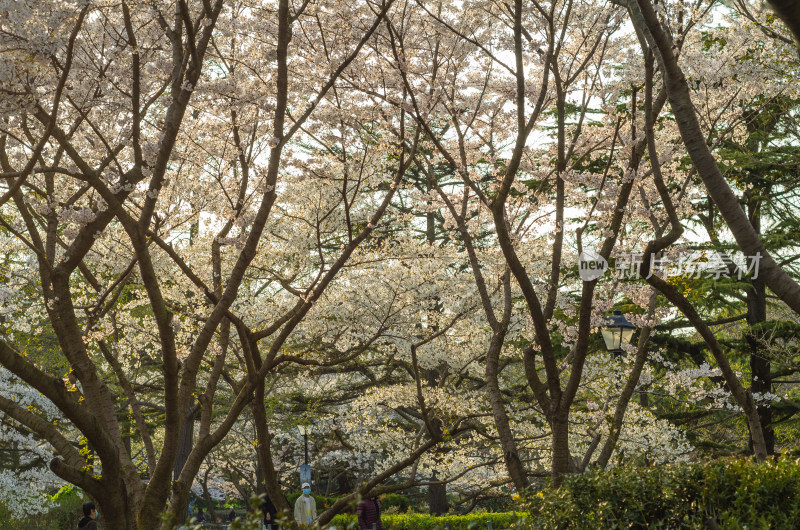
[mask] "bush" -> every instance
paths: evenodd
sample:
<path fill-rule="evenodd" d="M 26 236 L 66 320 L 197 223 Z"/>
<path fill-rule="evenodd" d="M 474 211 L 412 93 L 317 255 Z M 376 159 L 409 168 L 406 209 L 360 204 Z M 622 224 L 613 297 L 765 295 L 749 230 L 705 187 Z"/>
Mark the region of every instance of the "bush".
<path fill-rule="evenodd" d="M 750 528 L 777 529 L 782 528 L 796 528 L 800 519 L 800 460 L 781 459 L 761 466 L 745 460 L 720 462 L 706 467 L 706 485 L 703 502 L 707 512 L 716 519 L 721 528 L 741 528 L 743 522 Z"/>
<path fill-rule="evenodd" d="M 522 520 L 516 513 L 476 513 L 459 516 L 433 516 L 425 514 L 395 514 L 382 516 L 383 525 L 385 530 L 439 530 L 447 528 L 454 530 L 486 530 L 490 520 L 494 529 L 499 530 L 513 528 L 521 528 Z M 330 524 L 340 530 L 358 527 L 355 515 L 337 515 Z"/>
<path fill-rule="evenodd" d="M 76 527 L 78 521 L 82 516 L 82 506 L 86 499 L 81 490 L 72 486 L 65 486 L 52 496 L 48 496 L 49 509 L 46 513 L 17 519 L 14 517 L 23 514 L 13 513 L 5 504 L 0 504 L 0 530 L 12 530 L 34 528 L 38 530 L 52 530 L 71 529 Z"/>
<path fill-rule="evenodd" d="M 397 507 L 396 513 L 403 513 L 409 510 L 411 503 L 409 498 L 403 495 L 395 494 L 387 494 L 380 497 L 381 501 L 382 510 L 385 510 L 393 506 Z M 311 496 L 315 499 L 318 513 L 320 513 L 334 504 L 341 497 L 328 497 L 317 495 L 312 493 Z M 296 501 L 302 494 L 298 492 L 287 494 L 286 498 L 292 510 Z M 355 513 L 357 503 L 354 499 L 342 513 Z"/>
<path fill-rule="evenodd" d="M 595 471 L 568 477 L 560 490 L 549 490 L 532 495 L 528 501 L 533 527 L 590 529 L 601 528 L 706 528 L 715 524 L 722 529 L 794 529 L 800 520 L 800 462 L 783 458 L 759 464 L 743 459 L 726 459 L 700 464 L 666 466 L 658 468 L 625 467 L 606 471 Z"/>
<path fill-rule="evenodd" d="M 380 497 L 381 510 L 386 510 L 391 507 L 397 507 L 397 513 L 403 513 L 407 512 L 410 506 L 411 502 L 409 498 L 403 495 L 397 494 L 387 494 Z"/>

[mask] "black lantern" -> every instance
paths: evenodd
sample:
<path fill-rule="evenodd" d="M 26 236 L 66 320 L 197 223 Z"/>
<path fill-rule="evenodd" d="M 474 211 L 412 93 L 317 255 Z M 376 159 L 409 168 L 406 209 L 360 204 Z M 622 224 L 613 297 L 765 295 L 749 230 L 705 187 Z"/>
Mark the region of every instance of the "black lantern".
<path fill-rule="evenodd" d="M 627 320 L 620 310 L 614 310 L 612 316 L 606 318 L 604 326 L 602 330 L 602 335 L 608 351 L 614 353 L 623 353 L 622 346 L 629 343 L 636 328 L 632 323 Z"/>

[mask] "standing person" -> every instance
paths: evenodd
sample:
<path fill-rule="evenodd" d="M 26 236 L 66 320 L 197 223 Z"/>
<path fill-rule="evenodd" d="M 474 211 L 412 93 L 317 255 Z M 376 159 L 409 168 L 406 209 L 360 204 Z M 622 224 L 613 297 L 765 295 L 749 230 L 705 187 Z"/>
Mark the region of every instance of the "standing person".
<path fill-rule="evenodd" d="M 263 516 L 264 524 L 267 530 L 278 530 L 277 515 L 277 508 L 266 493 L 264 499 L 260 506 Z"/>
<path fill-rule="evenodd" d="M 302 483 L 303 493 L 296 501 L 294 509 L 294 515 L 295 519 L 298 524 L 310 524 L 317 516 L 315 499 L 310 496 L 311 491 L 309 483 Z"/>
<path fill-rule="evenodd" d="M 376 496 L 372 496 L 374 497 L 362 499 L 357 506 L 357 516 L 360 530 L 373 530 L 373 528 L 380 530 L 384 529 L 381 518 L 380 511 L 381 511 L 380 502 Z"/>
<path fill-rule="evenodd" d="M 232 507 L 229 513 L 228 518 L 228 522 L 233 522 L 236 518 L 236 516 L 235 509 Z"/>
<path fill-rule="evenodd" d="M 82 509 L 84 516 L 77 524 L 77 528 L 80 530 L 97 530 L 97 525 L 95 520 L 96 516 L 96 510 L 95 506 L 93 502 L 87 502 L 83 504 Z"/>
<path fill-rule="evenodd" d="M 206 517 L 203 511 L 204 510 L 201 506 L 198 510 L 197 517 L 197 521 L 198 523 L 202 523 L 206 522 Z"/>

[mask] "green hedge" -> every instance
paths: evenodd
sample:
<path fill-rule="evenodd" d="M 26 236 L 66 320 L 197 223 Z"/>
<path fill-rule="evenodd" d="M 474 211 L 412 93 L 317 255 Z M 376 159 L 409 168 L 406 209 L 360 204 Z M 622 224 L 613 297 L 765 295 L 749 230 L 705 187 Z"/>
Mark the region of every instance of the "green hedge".
<path fill-rule="evenodd" d="M 448 528 L 452 530 L 485 530 L 490 520 L 494 530 L 500 530 L 514 528 L 519 528 L 517 513 L 476 513 L 460 516 L 434 516 L 423 514 L 391 514 L 382 516 L 383 525 L 385 530 L 438 530 Z M 330 524 L 340 530 L 357 528 L 356 515 L 337 515 Z"/>
<path fill-rule="evenodd" d="M 713 528 L 715 524 L 719 529 L 794 529 L 800 527 L 800 461 L 784 458 L 759 464 L 743 459 L 726 459 L 700 464 L 667 466 L 659 468 L 626 467 L 607 471 L 595 471 L 568 477 L 560 490 L 548 490 L 531 495 L 527 503 L 530 509 L 532 527 L 560 529 L 679 528 Z"/>
<path fill-rule="evenodd" d="M 411 500 L 406 496 L 398 494 L 386 494 L 380 496 L 381 509 L 384 511 L 391 507 L 397 507 L 397 513 L 406 513 L 411 505 Z"/>
<path fill-rule="evenodd" d="M 397 494 L 387 494 L 380 497 L 381 501 L 382 511 L 396 505 L 398 513 L 403 513 L 409 510 L 411 502 L 409 498 L 403 495 Z M 317 495 L 312 493 L 311 496 L 315 499 L 318 513 L 320 513 L 334 504 L 340 497 L 328 497 Z M 295 503 L 302 493 L 294 492 L 286 496 L 289 505 L 293 509 Z M 355 513 L 355 507 L 357 503 L 354 500 L 342 513 Z"/>

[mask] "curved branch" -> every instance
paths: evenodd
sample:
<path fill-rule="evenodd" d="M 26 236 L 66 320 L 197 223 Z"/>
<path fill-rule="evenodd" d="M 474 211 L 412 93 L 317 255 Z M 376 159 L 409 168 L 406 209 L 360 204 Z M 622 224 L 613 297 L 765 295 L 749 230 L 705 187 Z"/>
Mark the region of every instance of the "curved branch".
<path fill-rule="evenodd" d="M 40 436 L 47 440 L 47 442 L 73 466 L 78 467 L 84 465 L 84 460 L 75 448 L 58 430 L 54 424 L 29 411 L 7 397 L 0 395 L 0 409 L 6 414 Z"/>

